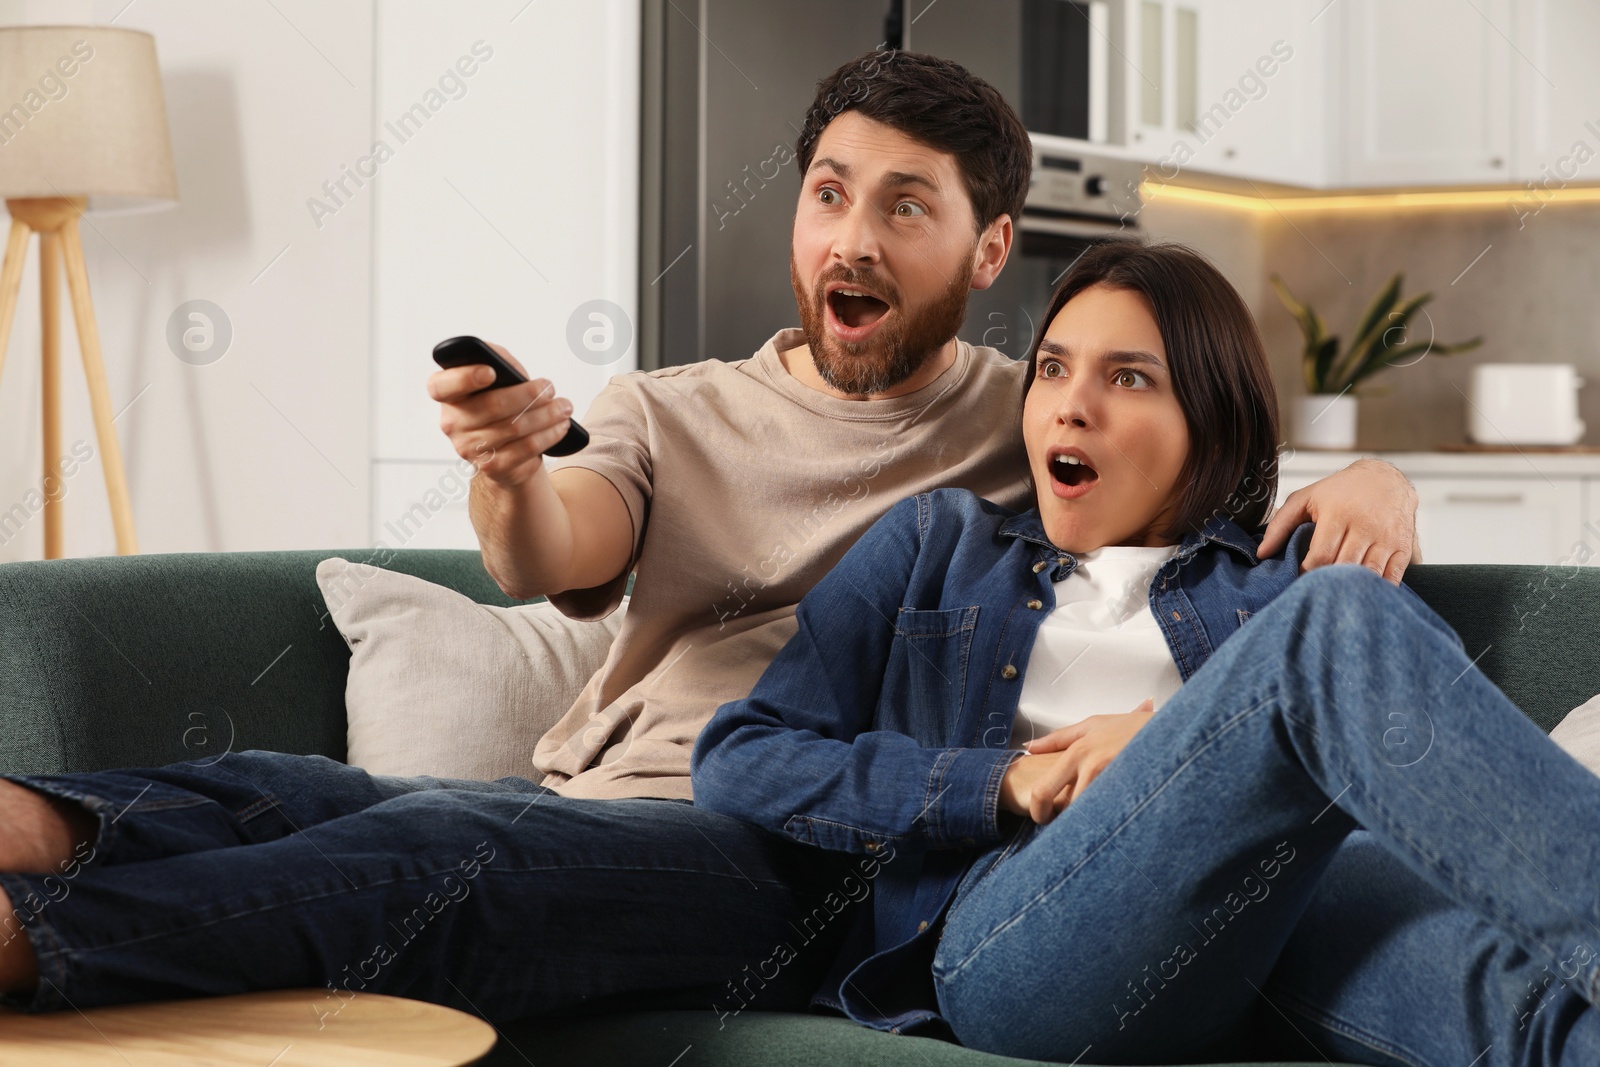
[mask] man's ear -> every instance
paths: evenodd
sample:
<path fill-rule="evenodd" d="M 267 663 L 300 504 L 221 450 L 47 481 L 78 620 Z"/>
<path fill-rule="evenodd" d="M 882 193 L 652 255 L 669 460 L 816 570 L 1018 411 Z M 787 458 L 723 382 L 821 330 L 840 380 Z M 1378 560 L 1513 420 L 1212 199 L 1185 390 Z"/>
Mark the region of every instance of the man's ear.
<path fill-rule="evenodd" d="M 982 290 L 990 287 L 999 274 L 1007 259 L 1013 242 L 1013 224 L 1009 214 L 1002 213 L 985 228 L 977 243 L 974 270 L 970 287 L 975 290 Z"/>

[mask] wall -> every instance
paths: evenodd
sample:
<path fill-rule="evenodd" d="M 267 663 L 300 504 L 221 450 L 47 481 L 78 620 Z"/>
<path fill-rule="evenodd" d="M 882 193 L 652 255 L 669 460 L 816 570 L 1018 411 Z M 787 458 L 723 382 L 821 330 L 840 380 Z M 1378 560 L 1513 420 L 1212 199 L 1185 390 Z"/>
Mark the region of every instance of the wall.
<path fill-rule="evenodd" d="M 1296 214 L 1293 227 L 1276 218 L 1265 227 L 1265 264 L 1282 275 L 1298 297 L 1311 303 L 1331 326 L 1347 335 L 1373 295 L 1395 271 L 1405 271 L 1404 292 L 1435 294 L 1425 309 L 1440 341 L 1451 342 L 1482 335 L 1485 343 L 1477 349 L 1447 357 L 1428 356 L 1412 366 L 1391 368 L 1370 381 L 1388 394 L 1362 397 L 1357 436 L 1362 449 L 1433 449 L 1442 443 L 1465 443 L 1471 366 L 1478 362 L 1572 363 L 1590 384 L 1580 392 L 1580 415 L 1587 424 L 1586 442 L 1600 441 L 1600 301 L 1596 300 L 1593 250 L 1600 242 L 1600 205 L 1555 203 L 1523 221 L 1508 208 L 1431 209 L 1402 216 L 1365 212 L 1334 215 Z M 1288 382 L 1299 396 L 1299 331 L 1273 295 L 1271 312 L 1261 320 L 1280 386 Z"/>
<path fill-rule="evenodd" d="M 347 148 L 365 139 L 372 108 L 371 5 L 363 1 L 327 6 L 304 0 L 282 0 L 274 5 L 200 5 L 172 0 L 0 7 L 0 22 L 105 22 L 154 34 L 162 70 L 181 201 L 173 210 L 130 216 L 87 217 L 81 229 L 103 352 L 142 552 L 308 547 L 361 543 L 367 525 L 370 208 L 362 206 L 318 232 L 303 206 Z M 38 241 L 34 240 L 0 385 L 0 511 L 23 499 L 40 481 Z M 66 553 L 81 556 L 115 552 L 101 465 L 96 458 L 66 483 Z M 166 345 L 167 320 L 179 303 L 204 298 L 222 307 L 234 333 L 228 351 L 207 366 L 181 362 Z M 63 448 L 96 441 L 71 314 L 62 315 Z M 43 513 L 0 544 L 0 561 L 41 557 Z"/>
<path fill-rule="evenodd" d="M 373 543 L 476 546 L 461 500 L 444 481 L 452 455 L 424 386 L 432 343 L 454 333 L 475 332 L 508 345 L 536 376 L 552 377 L 581 414 L 610 374 L 633 368 L 632 346 L 605 365 L 576 359 L 566 342 L 568 318 L 583 300 L 608 298 L 631 318 L 636 275 L 637 5 L 627 0 L 565 5 L 498 0 L 429 4 L 420 0 L 199 4 L 182 0 L 0 0 L 0 24 L 97 22 L 153 33 L 162 67 L 181 201 L 174 209 L 144 215 L 89 217 L 81 230 L 142 552 L 358 547 Z M 33 242 L 0 384 L 0 513 L 40 484 L 37 241 Z M 66 485 L 66 553 L 80 557 L 116 551 L 99 462 L 85 465 Z M 234 332 L 227 353 L 203 367 L 180 361 L 166 344 L 167 319 L 182 302 L 199 298 L 220 305 Z M 63 316 L 63 449 L 95 439 L 75 336 Z M 43 516 L 36 513 L 0 545 L 0 562 L 41 557 Z M 424 110 L 381 163 L 368 158 L 390 122 L 420 103 Z M 467 77 L 439 82 L 479 40 L 494 52 Z M 409 514 L 403 538 L 383 532 Z"/>
<path fill-rule="evenodd" d="M 389 547 L 478 547 L 466 511 L 463 464 L 439 429 L 439 406 L 425 392 L 433 344 L 455 334 L 476 334 L 509 348 L 536 378 L 549 378 L 580 418 L 611 375 L 637 367 L 637 344 L 622 344 L 636 317 L 638 180 L 639 16 L 637 3 L 621 0 L 582 4 L 508 3 L 429 4 L 418 1 L 379 8 L 377 134 L 395 154 L 379 167 L 374 288 L 374 503 L 371 537 Z M 476 68 L 419 129 L 401 118 L 452 70 Z M 609 301 L 613 348 L 597 353 L 572 344 L 568 331 L 576 320 L 579 335 L 608 325 L 589 318 L 599 300 Z"/>

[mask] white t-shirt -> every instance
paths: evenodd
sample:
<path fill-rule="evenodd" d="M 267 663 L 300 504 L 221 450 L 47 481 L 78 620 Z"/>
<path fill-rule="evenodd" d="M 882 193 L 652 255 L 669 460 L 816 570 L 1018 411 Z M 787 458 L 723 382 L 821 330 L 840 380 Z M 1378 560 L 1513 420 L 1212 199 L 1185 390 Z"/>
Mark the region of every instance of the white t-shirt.
<path fill-rule="evenodd" d="M 1149 590 L 1157 571 L 1180 550 L 1180 545 L 1154 547 L 1108 546 L 1075 555 L 1078 563 L 1072 574 L 1055 586 L 1057 606 L 1044 618 L 1028 660 L 1010 742 L 1012 748 L 1095 714 L 1118 714 L 1132 711 L 1147 697 L 1153 697 L 1157 709 L 1178 690 L 1183 680 L 1149 604 Z"/>

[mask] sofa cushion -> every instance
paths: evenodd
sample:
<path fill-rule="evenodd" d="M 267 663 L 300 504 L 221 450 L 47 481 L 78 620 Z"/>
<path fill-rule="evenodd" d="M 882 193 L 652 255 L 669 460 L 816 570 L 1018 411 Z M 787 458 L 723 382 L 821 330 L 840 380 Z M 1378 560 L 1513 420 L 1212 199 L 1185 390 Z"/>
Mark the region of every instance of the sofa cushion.
<path fill-rule="evenodd" d="M 547 602 L 515 607 L 487 606 L 444 586 L 367 564 L 334 557 L 320 561 L 315 574 L 331 619 L 352 651 L 345 691 L 348 763 L 382 775 L 420 775 L 485 780 L 511 775 L 538 779 L 530 761 L 538 739 L 570 706 L 605 658 L 624 617 L 629 598 L 612 614 L 594 623 L 570 620 Z"/>

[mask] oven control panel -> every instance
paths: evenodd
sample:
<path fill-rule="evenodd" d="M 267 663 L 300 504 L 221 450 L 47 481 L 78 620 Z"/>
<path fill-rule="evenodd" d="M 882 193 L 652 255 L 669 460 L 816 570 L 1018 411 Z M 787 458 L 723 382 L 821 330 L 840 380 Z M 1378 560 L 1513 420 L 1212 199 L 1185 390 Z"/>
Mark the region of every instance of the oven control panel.
<path fill-rule="evenodd" d="M 1023 225 L 1031 227 L 1033 223 L 1051 220 L 1098 220 L 1119 227 L 1136 227 L 1141 203 L 1139 189 L 1143 165 L 1136 161 L 1112 159 L 1036 148 Z"/>

